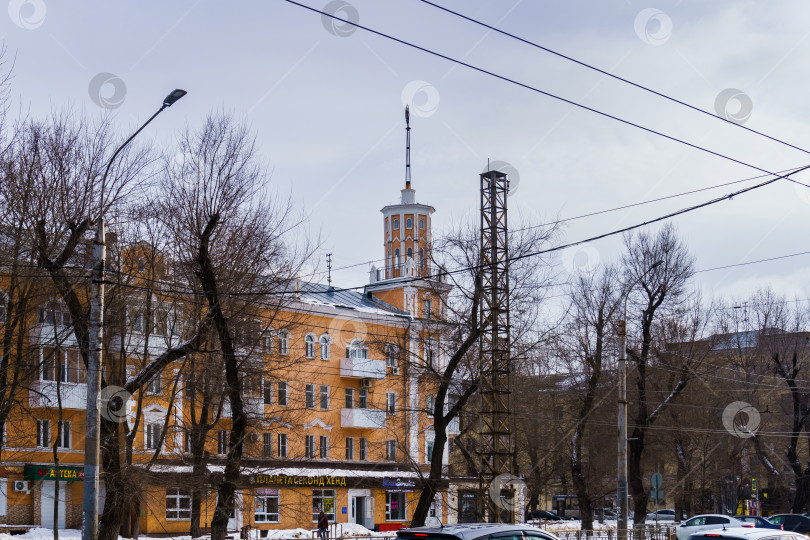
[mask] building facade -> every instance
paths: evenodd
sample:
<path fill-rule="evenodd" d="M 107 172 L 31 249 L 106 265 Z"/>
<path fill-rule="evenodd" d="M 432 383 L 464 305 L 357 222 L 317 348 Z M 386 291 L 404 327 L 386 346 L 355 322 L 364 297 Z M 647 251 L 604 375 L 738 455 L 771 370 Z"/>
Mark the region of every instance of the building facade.
<path fill-rule="evenodd" d="M 400 204 L 383 207 L 384 269 L 373 268 L 366 290 L 346 290 L 297 281 L 288 301 L 241 325 L 244 404 L 249 420 L 236 506 L 228 529 L 255 528 L 263 538 L 270 529 L 315 529 L 319 510 L 325 511 L 331 523 L 354 523 L 371 529 L 392 530 L 408 524 L 419 496 L 420 474 L 427 473 L 432 452 L 433 377 L 445 361 L 442 344 L 442 297 L 450 287 L 430 269 L 431 206 L 417 203 L 409 182 L 401 192 Z M 202 528 L 210 526 L 230 441 L 230 408 L 215 360 L 196 353 L 170 365 L 132 397 L 111 385 L 102 394 L 102 415 L 113 415 L 123 427 L 122 445 L 131 447 L 123 467 L 136 489 L 129 496 L 127 527 L 142 534 L 188 533 L 193 512 L 199 512 Z M 86 373 L 66 311 L 55 294 L 37 310 L 24 339 L 32 373 L 5 425 L 0 476 L 0 527 L 11 529 L 35 525 L 81 528 L 86 397 Z M 183 337 L 180 302 L 167 300 L 165 296 L 134 293 L 120 302 L 127 328 L 107 329 L 106 354 L 126 358 L 126 378 Z M 445 481 L 430 514 L 446 523 L 455 521 Z M 199 506 L 192 504 L 195 491 Z M 135 275 L 143 268 L 133 265 Z"/>

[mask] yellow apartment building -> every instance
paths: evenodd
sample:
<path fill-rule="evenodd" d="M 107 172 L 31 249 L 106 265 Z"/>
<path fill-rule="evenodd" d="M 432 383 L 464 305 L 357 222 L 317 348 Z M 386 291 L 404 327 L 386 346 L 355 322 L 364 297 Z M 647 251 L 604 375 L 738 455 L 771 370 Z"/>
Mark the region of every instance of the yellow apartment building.
<path fill-rule="evenodd" d="M 248 525 L 265 537 L 269 529 L 315 528 L 319 509 L 324 509 L 331 523 L 355 523 L 371 529 L 392 530 L 408 524 L 419 495 L 420 473 L 427 473 L 433 438 L 431 429 L 434 393 L 429 373 L 445 361 L 441 336 L 442 296 L 450 287 L 430 266 L 432 206 L 417 203 L 409 182 L 401 192 L 400 203 L 383 207 L 384 268 L 373 267 L 365 290 L 342 290 L 318 284 L 298 283 L 292 301 L 260 322 L 254 348 L 245 364 L 245 406 L 250 418 L 237 504 L 229 529 L 236 531 Z M 65 311 L 55 300 L 39 311 L 26 339 L 36 363 L 36 374 L 21 395 L 19 407 L 6 426 L 0 474 L 0 527 L 10 529 L 34 526 L 80 528 L 83 479 L 83 439 L 86 402 L 86 376 Z M 176 362 L 150 381 L 146 389 L 127 400 L 120 419 L 133 438 L 131 471 L 141 491 L 132 494 L 131 526 L 143 534 L 189 534 L 192 488 L 205 490 L 200 510 L 202 528 L 209 527 L 216 504 L 216 487 L 228 448 L 230 406 L 219 389 L 203 397 L 205 364 Z M 136 300 L 128 304 L 129 335 L 108 340 L 108 352 L 143 350 L 147 358 L 178 342 L 174 324 L 156 324 L 148 337 L 141 335 L 144 326 Z M 204 477 L 194 476 L 190 433 L 206 420 Z M 444 481 L 430 514 L 447 523 L 457 518 L 448 498 L 449 480 Z M 127 359 L 129 376 L 136 371 L 135 362 Z M 54 459 L 53 443 L 57 443 L 58 473 Z M 58 497 L 60 510 L 54 517 L 54 504 Z M 458 426 L 450 426 L 451 439 Z"/>

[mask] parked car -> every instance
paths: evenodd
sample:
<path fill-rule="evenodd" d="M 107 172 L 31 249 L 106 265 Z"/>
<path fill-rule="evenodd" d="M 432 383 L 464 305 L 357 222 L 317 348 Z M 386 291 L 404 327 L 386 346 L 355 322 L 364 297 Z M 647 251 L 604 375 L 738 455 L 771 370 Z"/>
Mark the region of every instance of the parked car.
<path fill-rule="evenodd" d="M 724 528 L 700 531 L 688 537 L 688 540 L 810 540 L 807 536 L 802 535 L 785 531 L 778 531 L 769 529 L 745 527 L 747 528 L 730 527 Z"/>
<path fill-rule="evenodd" d="M 658 521 L 659 522 L 667 522 L 665 521 L 674 522 L 675 520 L 675 509 L 662 509 L 655 512 L 648 513 L 646 517 L 646 522 L 649 523 Z"/>
<path fill-rule="evenodd" d="M 754 528 L 761 528 L 783 530 L 782 525 L 772 523 L 765 518 L 760 516 L 733 516 L 738 519 L 745 522 L 754 524 Z"/>
<path fill-rule="evenodd" d="M 565 520 L 560 516 L 554 512 L 545 510 L 534 510 L 527 512 L 526 520 L 536 520 L 559 521 Z"/>
<path fill-rule="evenodd" d="M 810 532 L 810 517 L 799 514 L 776 514 L 778 515 L 769 516 L 768 519 L 772 524 L 782 525 L 784 531 L 788 531 L 797 532 L 803 534 Z"/>
<path fill-rule="evenodd" d="M 677 540 L 687 540 L 691 535 L 701 531 L 720 528 L 737 527 L 754 528 L 754 524 L 746 523 L 733 517 L 720 514 L 705 514 L 693 517 L 679 524 L 676 528 L 676 534 Z"/>
<path fill-rule="evenodd" d="M 538 528 L 525 525 L 515 524 L 469 523 L 467 524 L 456 524 L 433 527 L 422 527 L 410 529 L 401 529 L 397 531 L 397 538 L 404 540 L 480 540 L 488 539 L 507 540 L 559 540 L 556 536 Z"/>

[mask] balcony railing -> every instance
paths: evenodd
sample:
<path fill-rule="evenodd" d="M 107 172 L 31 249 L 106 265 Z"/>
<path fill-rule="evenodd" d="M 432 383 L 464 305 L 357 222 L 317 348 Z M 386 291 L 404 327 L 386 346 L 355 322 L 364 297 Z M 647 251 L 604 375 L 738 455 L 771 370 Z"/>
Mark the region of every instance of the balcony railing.
<path fill-rule="evenodd" d="M 360 428 L 377 429 L 385 428 L 386 418 L 386 411 L 379 409 L 347 408 L 341 409 L 341 428 Z"/>
<path fill-rule="evenodd" d="M 50 407 L 58 407 L 59 402 L 57 395 L 57 381 L 50 381 L 38 380 L 32 382 L 29 392 L 29 406 L 33 408 Z M 87 387 L 85 383 L 78 383 L 60 382 L 62 407 L 65 409 L 86 409 L 86 395 Z"/>
<path fill-rule="evenodd" d="M 340 376 L 346 378 L 371 379 L 384 379 L 386 375 L 386 366 L 384 361 L 380 360 L 353 358 L 343 358 L 340 362 Z"/>

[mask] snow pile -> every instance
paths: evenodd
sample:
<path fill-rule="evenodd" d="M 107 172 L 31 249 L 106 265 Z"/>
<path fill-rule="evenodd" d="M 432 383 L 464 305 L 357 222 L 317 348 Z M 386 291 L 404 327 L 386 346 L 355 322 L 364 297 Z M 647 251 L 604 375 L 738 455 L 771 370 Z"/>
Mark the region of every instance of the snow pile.
<path fill-rule="evenodd" d="M 29 529 L 26 533 L 19 535 L 12 535 L 4 533 L 0 533 L 0 540 L 53 540 L 53 530 L 49 528 L 36 527 Z M 82 535 L 80 530 L 70 529 L 59 529 L 59 540 L 80 540 Z"/>

